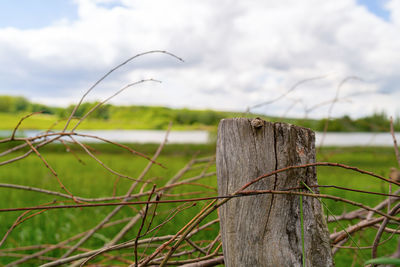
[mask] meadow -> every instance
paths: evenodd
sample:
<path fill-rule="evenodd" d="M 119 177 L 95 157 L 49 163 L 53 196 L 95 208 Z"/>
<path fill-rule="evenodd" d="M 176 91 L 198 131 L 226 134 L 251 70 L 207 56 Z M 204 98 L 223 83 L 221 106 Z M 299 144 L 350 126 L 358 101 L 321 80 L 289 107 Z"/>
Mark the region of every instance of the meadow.
<path fill-rule="evenodd" d="M 127 179 L 119 178 L 107 171 L 85 153 L 74 147 L 75 154 L 67 153 L 62 145 L 51 145 L 40 151 L 57 172 L 64 185 L 75 195 L 89 198 L 125 194 L 131 182 Z M 90 208 L 50 210 L 33 217 L 17 226 L 0 249 L 0 253 L 7 253 L 3 249 L 41 244 L 54 244 L 91 228 L 112 210 L 112 206 L 111 207 Z M 322 148 L 317 156 L 319 161 L 337 162 L 373 172 L 387 177 L 390 168 L 396 166 L 396 159 L 392 148 L 364 147 L 334 148 Z M 32 155 L 27 158 L 1 167 L 0 183 L 9 183 L 42 188 L 59 191 L 60 187 L 56 180 L 38 157 Z M 199 158 L 214 155 L 216 145 L 167 145 L 156 162 L 165 165 L 166 169 L 154 164 L 146 178 L 162 185 L 169 178 L 173 176 L 195 156 Z M 330 167 L 317 167 L 319 185 L 334 185 L 363 190 L 388 193 L 388 184 L 372 177 L 343 169 Z M 111 145 L 103 144 L 92 144 L 93 151 L 105 164 L 122 173 L 137 177 L 144 168 L 148 161 Z M 24 207 L 38 205 L 55 201 L 65 204 L 74 203 L 65 199 L 40 193 L 0 187 L 0 208 Z M 198 185 L 186 185 L 172 189 L 168 198 L 173 199 L 216 195 L 216 176 L 211 176 L 198 181 Z M 202 201 L 191 207 L 180 213 L 160 229 L 159 235 L 174 234 L 198 212 L 206 202 Z M 384 197 L 329 188 L 321 188 L 321 193 L 330 194 L 373 206 L 382 201 Z M 361 266 L 363 261 L 370 258 L 370 250 L 341 249 L 335 256 L 336 266 L 351 266 L 355 257 L 357 266 Z M 104 245 L 115 232 L 115 228 L 99 230 L 85 245 L 88 249 Z M 0 217 L 0 232 L 2 237 L 22 212 L 3 212 Z M 178 204 L 159 204 L 153 225 L 159 225 Z M 370 229 L 362 234 L 356 234 L 354 238 L 360 247 L 370 245 L 377 230 Z M 357 208 L 338 202 L 323 200 L 335 215 Z M 196 240 L 213 240 L 218 233 L 218 225 L 214 225 L 196 235 Z M 394 238 L 378 248 L 380 255 L 392 254 L 398 240 Z M 133 148 L 150 156 L 157 150 L 157 145 L 129 144 Z M 115 217 L 115 220 L 135 215 L 139 207 L 127 206 Z M 0 257 L 0 265 L 17 259 L 10 254 L 5 256 Z M 133 228 L 122 241 L 134 239 L 138 228 Z M 201 167 L 188 173 L 182 178 L 194 176 L 201 172 Z M 330 223 L 330 232 L 342 230 L 338 224 Z M 33 261 L 23 266 L 35 266 L 41 261 Z M 47 257 L 58 256 L 60 252 L 50 252 Z M 207 221 L 218 218 L 215 212 Z M 197 192 L 187 197 L 184 192 Z M 209 171 L 214 171 L 216 166 L 212 166 Z M 382 241 L 390 236 L 385 234 Z M 7 157 L 16 157 L 15 153 Z M 393 191 L 398 188 L 394 186 Z"/>
<path fill-rule="evenodd" d="M 65 187 L 76 195 L 88 198 L 116 195 L 124 195 L 128 189 L 132 181 L 112 175 L 86 154 L 77 151 L 75 156 L 70 154 L 65 152 L 65 148 L 60 145 L 52 145 L 40 151 L 48 162 L 57 172 Z M 3 248 L 27 246 L 38 244 L 57 243 L 94 226 L 107 214 L 111 211 L 114 207 L 104 207 L 100 208 L 59 210 L 48 211 L 25 222 L 16 228 L 7 241 Z M 9 183 L 42 188 L 50 190 L 62 191 L 56 180 L 38 157 L 34 155 L 25 159 L 3 166 L 0 175 L 0 183 Z M 163 164 L 166 168 L 154 165 L 147 175 L 147 179 L 162 185 L 168 178 L 173 176 L 192 159 L 195 153 L 198 157 L 213 155 L 214 146 L 180 145 L 167 145 L 156 162 Z M 132 177 L 137 177 L 147 164 L 147 160 L 106 144 L 91 144 L 90 147 L 94 150 L 97 157 L 110 167 Z M 0 188 L 0 208 L 33 206 L 51 202 L 58 198 L 64 204 L 70 204 L 74 202 L 52 196 L 19 190 L 4 188 Z M 159 234 L 164 235 L 173 233 L 191 219 L 201 208 L 202 204 L 200 203 L 175 217 L 173 221 L 161 229 Z M 207 188 L 198 187 L 198 194 L 186 196 L 189 197 L 211 195 L 216 195 L 216 179 L 214 175 L 199 182 L 207 185 Z M 115 230 L 104 229 L 95 234 L 95 238 L 88 241 L 87 247 L 98 247 L 109 241 L 107 237 L 114 235 Z M 2 235 L 6 232 L 21 213 L 17 212 L 1 213 L 0 220 L 0 231 Z M 152 225 L 159 225 L 170 212 L 180 204 L 166 204 L 158 208 L 158 215 Z M 172 194 L 168 199 L 181 198 L 180 194 L 194 191 L 190 184 L 168 192 Z M 134 216 L 137 212 L 138 207 L 125 207 L 114 219 L 119 219 Z M 129 145 L 132 147 L 150 156 L 156 149 L 158 145 Z M 214 225 L 213 231 L 204 231 L 196 238 L 203 239 L 213 239 L 217 229 Z M 16 258 L 3 256 L 0 259 L 0 265 Z M 138 229 L 133 229 L 124 241 L 132 239 Z M 195 175 L 199 170 L 193 170 L 181 179 Z M 36 266 L 38 262 L 31 262 L 25 266 Z M 211 220 L 216 219 L 216 213 L 208 219 Z M 50 257 L 58 254 L 50 253 Z M 78 156 L 81 162 L 74 157 Z M 214 186 L 215 190 L 209 188 Z M 175 198 L 173 194 L 178 194 Z M 16 155 L 8 155 L 12 157 Z"/>

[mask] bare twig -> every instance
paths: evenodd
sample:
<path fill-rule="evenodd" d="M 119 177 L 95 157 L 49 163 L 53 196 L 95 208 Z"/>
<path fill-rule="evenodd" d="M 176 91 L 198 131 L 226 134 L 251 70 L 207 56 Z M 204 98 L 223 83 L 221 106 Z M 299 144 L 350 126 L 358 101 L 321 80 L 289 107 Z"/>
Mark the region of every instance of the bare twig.
<path fill-rule="evenodd" d="M 94 159 L 97 162 L 104 168 L 108 171 L 115 175 L 119 177 L 128 179 L 134 181 L 140 181 L 127 175 L 125 175 L 116 171 L 115 171 L 109 167 L 99 159 L 92 153 L 80 142 L 76 139 L 74 139 L 71 135 L 70 137 L 71 139 L 82 147 L 88 155 Z M 147 183 L 149 183 L 145 181 L 141 181 L 139 182 Z"/>
<path fill-rule="evenodd" d="M 89 257 L 98 253 L 103 250 L 103 248 L 101 249 L 94 250 L 84 253 L 83 253 L 66 258 L 62 258 L 55 261 L 44 264 L 40 267 L 60 266 L 59 265 L 71 262 Z M 105 249 L 107 250 L 108 251 L 118 250 L 121 249 L 126 248 L 130 248 L 134 246 L 134 242 L 130 241 L 125 243 L 116 245 Z M 144 244 L 150 241 L 152 242 L 168 240 L 173 236 L 171 235 L 167 235 L 167 236 L 145 239 L 139 241 L 139 244 Z"/>
<path fill-rule="evenodd" d="M 57 244 L 47 246 L 44 250 L 36 252 L 21 259 L 13 262 L 5 266 L 9 267 L 13 266 L 17 266 L 32 259 L 39 257 L 45 254 L 58 248 L 64 247 L 67 244 L 83 236 L 87 233 L 87 231 L 76 235 Z M 114 226 L 127 221 L 131 219 L 129 218 L 130 217 L 126 218 L 115 221 L 105 224 L 102 228 L 105 228 Z"/>
<path fill-rule="evenodd" d="M 395 184 L 400 186 L 400 183 L 386 178 L 382 176 L 376 174 L 372 172 L 362 170 L 358 168 L 350 166 L 344 164 L 325 162 L 317 162 L 315 163 L 311 163 L 302 165 L 294 166 L 290 166 L 277 170 L 271 172 L 267 174 L 263 175 L 260 176 L 243 186 L 239 191 L 241 191 L 245 189 L 251 185 L 265 178 L 276 174 L 282 172 L 287 171 L 293 169 L 301 168 L 305 168 L 315 166 L 329 166 L 342 168 L 350 170 L 364 174 L 380 179 L 387 182 Z"/>
<path fill-rule="evenodd" d="M 217 242 L 221 240 L 221 234 L 219 233 L 216 237 L 210 244 L 206 254 L 208 255 L 210 254 L 212 249 Z"/>
<path fill-rule="evenodd" d="M 131 87 L 142 83 L 149 82 L 157 82 L 161 83 L 161 81 L 153 79 L 144 79 L 139 81 L 131 83 L 125 86 L 118 91 L 114 94 L 106 99 L 104 101 L 100 102 L 90 109 L 76 124 L 72 129 L 71 132 L 74 132 L 79 125 L 92 113 L 102 105 L 110 100 L 125 90 Z"/>
<path fill-rule="evenodd" d="M 117 243 L 133 226 L 136 222 L 138 218 L 134 218 L 115 236 L 114 237 L 107 245 L 113 245 Z M 190 167 L 193 163 L 193 158 L 189 163 L 170 180 L 166 185 L 167 186 L 172 183 L 181 178 L 185 171 L 181 171 L 183 170 Z M 156 193 L 160 194 L 164 193 L 167 189 L 165 186 L 165 190 L 164 188 Z M 157 198 L 158 197 L 153 197 L 153 200 Z M 157 204 L 157 202 L 156 202 L 152 204 Z"/>
<path fill-rule="evenodd" d="M 14 140 L 15 135 L 17 130 L 23 121 L 28 118 L 34 115 L 42 113 L 42 111 L 38 111 L 40 112 L 34 112 L 27 115 L 21 118 L 20 120 L 14 129 L 11 135 L 10 139 L 13 140 Z"/>
<path fill-rule="evenodd" d="M 344 84 L 351 80 L 354 80 L 363 81 L 362 79 L 356 76 L 347 76 L 349 77 L 345 77 L 339 84 L 336 90 L 336 93 L 334 98 L 331 102 L 331 104 L 329 107 L 327 116 L 326 121 L 324 127 L 323 134 L 317 152 L 319 151 L 323 144 L 325 139 L 326 133 L 328 129 L 329 121 L 331 119 L 332 111 L 334 106 L 339 100 L 339 96 L 340 90 Z"/>
<path fill-rule="evenodd" d="M 64 127 L 63 132 L 65 132 L 71 120 L 74 116 L 77 110 L 87 95 L 99 84 L 112 73 L 121 67 L 125 65 L 131 61 L 139 57 L 149 54 L 156 53 L 160 53 L 168 55 L 179 60 L 183 62 L 183 59 L 169 52 L 161 50 L 151 50 L 153 51 L 149 51 L 135 55 L 135 56 L 131 57 L 113 68 L 109 71 L 92 85 L 82 96 L 80 100 L 71 113 Z"/>
<path fill-rule="evenodd" d="M 137 235 L 135 239 L 134 252 L 135 258 L 135 267 L 139 266 L 138 265 L 138 256 L 137 252 L 138 246 L 138 241 L 141 236 L 141 233 L 144 226 L 148 211 L 149 207 L 149 204 L 146 204 L 144 211 L 144 216 L 143 214 L 142 222 L 139 228 Z M 149 196 L 148 201 L 150 201 L 156 187 L 154 184 L 152 191 L 152 192 Z"/>
<path fill-rule="evenodd" d="M 299 86 L 310 81 L 312 81 L 326 78 L 328 76 L 326 75 L 322 76 L 319 76 L 301 80 L 295 83 L 291 88 L 281 95 L 276 98 L 272 100 L 266 101 L 252 106 L 247 108 L 246 112 L 248 113 L 252 109 L 257 108 L 262 106 L 271 104 L 283 98 L 293 91 Z"/>
<path fill-rule="evenodd" d="M 393 143 L 396 157 L 398 164 L 399 168 L 400 166 L 400 155 L 398 147 L 397 142 L 395 135 L 393 123 L 393 120 L 391 116 L 390 119 L 390 131 L 393 139 Z"/>
<path fill-rule="evenodd" d="M 157 159 L 161 152 L 167 140 L 171 126 L 171 124 L 170 124 L 168 129 L 164 140 L 160 145 L 154 155 L 152 159 L 147 165 L 146 167 L 135 181 L 131 186 L 128 191 L 124 199 L 123 198 L 123 203 L 125 203 L 130 199 L 129 197 L 138 183 L 142 181 L 142 180 L 145 176 L 152 166 L 154 161 Z M 89 231 L 88 232 L 75 246 L 66 252 L 63 256 L 63 258 L 67 257 L 82 244 L 85 242 L 98 230 L 113 217 L 117 214 L 124 205 L 119 205 L 110 213 L 97 225 Z M 116 243 L 110 243 L 114 241 L 110 241 L 105 247 L 107 247 L 111 245 Z M 135 219 L 139 216 L 134 216 Z"/>
<path fill-rule="evenodd" d="M 182 267 L 210 267 L 222 264 L 224 264 L 224 258 L 223 256 L 219 256 L 219 257 L 213 259 L 209 259 L 199 260 L 198 262 L 182 265 Z"/>
<path fill-rule="evenodd" d="M 153 237 L 148 239 L 143 240 L 139 240 L 135 243 L 131 242 L 124 243 L 119 245 L 112 245 L 106 246 L 101 249 L 98 250 L 95 254 L 91 255 L 90 260 L 94 257 L 107 252 L 113 250 L 121 248 L 127 248 L 137 246 L 140 244 L 146 244 L 147 242 L 148 246 L 146 248 L 151 245 L 150 244 L 150 243 L 162 240 L 165 240 L 158 237 Z M 177 208 L 171 215 L 168 219 L 164 220 L 162 223 L 146 233 L 146 234 L 158 229 L 170 221 L 180 212 L 184 210 L 193 206 L 193 204 L 189 206 L 185 204 L 180 207 L 182 208 Z M 173 236 L 168 236 L 167 240 L 168 239 Z M 138 216 L 136 214 L 135 218 Z"/>
<path fill-rule="evenodd" d="M 51 172 L 55 177 L 57 180 L 59 184 L 61 189 L 65 191 L 77 202 L 77 201 L 73 195 L 63 184 L 59 178 L 57 173 L 55 171 L 47 162 L 44 158 L 32 144 L 29 140 L 26 140 L 26 142 L 37 155 L 42 161 L 45 165 Z"/>
<path fill-rule="evenodd" d="M 374 240 L 371 255 L 372 258 L 376 258 L 377 254 L 377 248 L 381 237 L 387 224 L 388 224 L 389 220 L 387 217 L 385 217 L 378 231 Z M 388 215 L 393 215 L 397 213 L 397 212 L 400 208 L 400 203 L 398 203 L 389 213 Z"/>

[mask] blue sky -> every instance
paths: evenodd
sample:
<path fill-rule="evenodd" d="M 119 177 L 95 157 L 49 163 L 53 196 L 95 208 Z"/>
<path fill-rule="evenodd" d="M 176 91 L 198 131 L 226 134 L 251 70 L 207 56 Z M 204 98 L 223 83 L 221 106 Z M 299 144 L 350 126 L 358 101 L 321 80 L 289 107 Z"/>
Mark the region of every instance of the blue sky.
<path fill-rule="evenodd" d="M 369 11 L 375 15 L 385 20 L 389 20 L 390 18 L 390 12 L 386 7 L 385 9 L 385 4 L 389 1 L 385 0 L 357 0 L 357 3 L 366 7 L 368 10 Z"/>
<path fill-rule="evenodd" d="M 7 27 L 14 27 L 22 29 L 28 29 L 45 27 L 50 25 L 53 23 L 62 19 L 75 20 L 78 18 L 78 13 L 77 6 L 73 1 L 67 0 L 17 0 L 19 1 L 11 0 L 2 0 L 0 3 L 0 28 Z"/>
<path fill-rule="evenodd" d="M 0 28 L 5 27 L 14 27 L 22 29 L 38 28 L 47 26 L 62 19 L 67 19 L 72 21 L 78 19 L 78 13 L 77 6 L 73 0 L 17 0 L 19 1 L 11 0 L 2 0 L 0 3 Z M 388 0 L 357 0 L 357 4 L 364 6 L 368 9 L 368 11 L 385 20 L 389 20 L 390 14 L 389 10 L 384 7 Z M 119 3 L 112 2 L 110 3 L 101 3 L 100 5 L 107 8 L 111 8 L 119 5 Z"/>
<path fill-rule="evenodd" d="M 100 100 L 108 96 L 126 84 L 142 78 L 154 78 L 162 80 L 162 84 L 144 84 L 131 89 L 113 100 L 116 104 L 144 104 L 177 107 L 208 108 L 243 111 L 248 107 L 273 99 L 286 92 L 292 85 L 301 80 L 320 76 L 324 77 L 303 84 L 297 89 L 275 103 L 253 110 L 273 115 L 325 117 L 329 105 L 317 105 L 333 99 L 338 84 L 347 76 L 359 76 L 363 81 L 350 81 L 341 88 L 339 101 L 334 110 L 336 117 L 345 114 L 357 117 L 384 110 L 390 115 L 397 116 L 400 112 L 396 99 L 400 99 L 400 94 L 397 86 L 400 82 L 400 4 L 395 0 L 370 0 L 304 1 L 288 0 L 281 2 L 258 0 L 240 3 L 233 0 L 221 0 L 217 7 L 212 0 L 197 1 L 193 0 L 156 0 L 140 1 L 118 0 L 18 0 L 1 0 L 0 8 L 0 94 L 23 95 L 33 101 L 62 106 L 74 103 L 85 90 L 108 70 L 132 55 L 154 49 L 167 50 L 185 59 L 185 64 L 163 54 L 154 54 L 139 58 L 113 74 L 88 96 L 88 100 Z"/>

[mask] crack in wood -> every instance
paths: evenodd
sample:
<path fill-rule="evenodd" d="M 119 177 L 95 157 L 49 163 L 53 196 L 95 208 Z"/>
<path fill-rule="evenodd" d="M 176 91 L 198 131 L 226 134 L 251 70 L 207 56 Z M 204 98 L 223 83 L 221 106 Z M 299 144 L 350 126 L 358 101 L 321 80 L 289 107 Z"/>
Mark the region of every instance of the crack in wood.
<path fill-rule="evenodd" d="M 220 207 L 221 233 L 226 266 L 301 266 L 301 245 L 298 198 L 291 196 L 276 196 L 272 194 L 232 199 Z M 218 189 L 219 194 L 228 194 L 234 192 L 260 175 L 288 166 L 311 162 L 315 159 L 315 150 L 313 134 L 311 130 L 283 123 L 273 123 L 255 119 L 236 118 L 222 120 L 218 130 L 217 153 L 217 168 L 218 186 L 224 187 Z M 306 257 L 307 266 L 334 266 L 329 244 L 329 234 L 325 224 L 321 221 L 324 217 L 317 201 L 311 198 L 304 198 L 305 214 L 305 224 L 309 230 L 305 238 L 305 242 L 307 250 Z M 252 185 L 252 189 L 281 189 L 291 185 L 296 186 L 298 181 L 303 180 L 310 185 L 316 183 L 316 174 L 314 169 L 299 169 L 275 175 Z M 317 245 L 311 243 L 320 240 Z"/>

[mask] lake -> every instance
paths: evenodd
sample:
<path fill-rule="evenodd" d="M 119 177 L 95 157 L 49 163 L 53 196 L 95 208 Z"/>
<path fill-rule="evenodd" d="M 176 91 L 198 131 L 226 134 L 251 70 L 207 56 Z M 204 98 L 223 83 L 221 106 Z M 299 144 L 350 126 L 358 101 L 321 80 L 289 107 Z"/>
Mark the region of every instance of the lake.
<path fill-rule="evenodd" d="M 390 133 L 376 133 L 360 132 L 346 133 L 328 132 L 323 141 L 323 146 L 393 146 L 393 141 Z M 77 132 L 79 133 L 98 136 L 112 141 L 124 143 L 159 143 L 163 141 L 165 137 L 166 131 L 160 130 L 82 130 Z M 210 134 L 206 131 L 171 131 L 168 139 L 168 143 L 183 143 L 202 144 L 210 142 Z M 19 131 L 18 134 L 25 136 L 34 136 L 40 133 L 42 131 L 34 130 L 28 130 L 24 131 Z M 323 134 L 318 132 L 316 134 L 316 144 L 318 147 L 321 143 Z M 98 142 L 101 140 L 79 137 L 78 140 L 85 142 Z M 11 131 L 0 130 L 0 136 L 4 137 L 10 136 Z M 396 133 L 396 137 L 400 144 L 400 133 Z"/>
<path fill-rule="evenodd" d="M 338 132 L 332 132 L 326 133 L 324 140 L 323 137 L 323 133 L 316 132 L 316 144 L 318 147 L 323 139 L 323 146 L 393 146 L 393 139 L 391 133 L 379 133 L 357 132 L 348 133 Z M 398 131 L 395 135 L 398 142 L 400 142 L 400 134 Z"/>
<path fill-rule="evenodd" d="M 78 133 L 96 136 L 116 142 L 125 143 L 161 143 L 164 139 L 167 131 L 159 130 L 79 130 Z M 209 142 L 209 133 L 206 131 L 171 131 L 168 138 L 168 143 L 182 143 L 203 144 Z M 38 130 L 27 130 L 25 131 L 18 131 L 18 135 L 23 136 L 35 136 L 42 132 Z M 103 142 L 100 140 L 91 138 L 73 137 L 80 141 L 85 142 Z M 12 131 L 8 131 L 0 130 L 0 136 L 3 137 L 10 136 Z"/>

